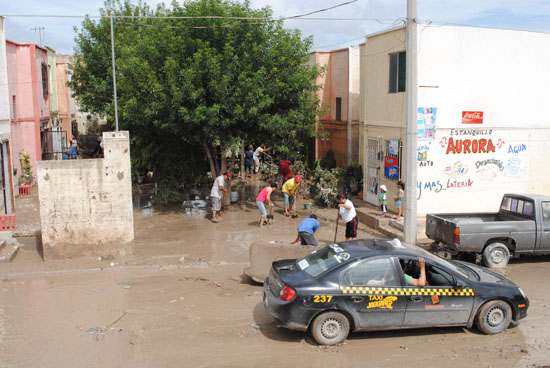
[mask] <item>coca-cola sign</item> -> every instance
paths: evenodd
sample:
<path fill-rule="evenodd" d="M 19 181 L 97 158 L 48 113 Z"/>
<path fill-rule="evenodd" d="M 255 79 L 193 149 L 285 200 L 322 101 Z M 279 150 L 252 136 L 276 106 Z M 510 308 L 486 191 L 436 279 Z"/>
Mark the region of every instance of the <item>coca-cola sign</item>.
<path fill-rule="evenodd" d="M 462 124 L 482 124 L 483 122 L 483 111 L 463 111 L 462 114 Z"/>

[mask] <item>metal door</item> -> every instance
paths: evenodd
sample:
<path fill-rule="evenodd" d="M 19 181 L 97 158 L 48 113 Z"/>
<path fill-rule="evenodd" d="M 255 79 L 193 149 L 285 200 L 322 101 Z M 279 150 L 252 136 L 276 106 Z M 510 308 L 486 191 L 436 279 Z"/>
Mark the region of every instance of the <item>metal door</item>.
<path fill-rule="evenodd" d="M 401 296 L 401 287 L 391 258 L 371 258 L 353 265 L 343 274 L 340 283 L 343 293 L 343 298 L 349 311 L 358 319 L 358 329 L 400 328 L 404 320 L 407 301 L 405 296 Z"/>
<path fill-rule="evenodd" d="M 427 280 L 431 283 L 425 287 L 407 286 L 404 288 L 407 299 L 405 318 L 403 323 L 404 327 L 422 327 L 467 324 L 470 317 L 473 305 L 474 293 L 472 289 L 466 285 L 463 281 L 459 281 L 463 287 L 455 288 L 453 280 L 459 280 L 457 276 L 453 276 L 448 272 L 440 268 L 427 263 L 426 266 Z"/>
<path fill-rule="evenodd" d="M 367 162 L 366 167 L 366 187 L 365 185 L 366 193 L 366 201 L 377 206 L 379 203 L 378 196 L 379 176 L 380 162 L 379 158 L 380 154 L 379 153 L 380 149 L 379 140 L 376 138 L 368 138 L 367 142 L 366 157 Z"/>

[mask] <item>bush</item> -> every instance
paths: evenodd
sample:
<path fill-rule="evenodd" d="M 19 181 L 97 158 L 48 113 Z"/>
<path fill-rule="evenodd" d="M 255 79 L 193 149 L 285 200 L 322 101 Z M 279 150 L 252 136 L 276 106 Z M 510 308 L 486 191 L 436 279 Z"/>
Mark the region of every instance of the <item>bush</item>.
<path fill-rule="evenodd" d="M 323 204 L 330 208 L 336 207 L 336 197 L 342 192 L 344 180 L 343 179 L 344 169 L 336 168 L 326 170 L 319 167 L 315 171 L 315 198 Z"/>

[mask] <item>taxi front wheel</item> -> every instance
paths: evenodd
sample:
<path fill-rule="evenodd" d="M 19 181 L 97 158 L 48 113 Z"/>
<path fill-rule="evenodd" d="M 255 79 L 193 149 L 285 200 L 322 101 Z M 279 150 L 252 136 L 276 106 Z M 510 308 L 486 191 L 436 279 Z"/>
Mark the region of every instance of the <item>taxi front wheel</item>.
<path fill-rule="evenodd" d="M 480 309 L 476 319 L 476 325 L 481 331 L 487 334 L 497 334 L 507 329 L 510 323 L 512 312 L 510 306 L 505 302 L 501 300 L 495 300 L 485 303 Z"/>
<path fill-rule="evenodd" d="M 339 312 L 326 312 L 316 317 L 312 325 L 311 331 L 314 338 L 319 345 L 329 345 L 338 344 L 344 341 L 349 334 L 350 326 L 348 318 L 343 314 Z"/>

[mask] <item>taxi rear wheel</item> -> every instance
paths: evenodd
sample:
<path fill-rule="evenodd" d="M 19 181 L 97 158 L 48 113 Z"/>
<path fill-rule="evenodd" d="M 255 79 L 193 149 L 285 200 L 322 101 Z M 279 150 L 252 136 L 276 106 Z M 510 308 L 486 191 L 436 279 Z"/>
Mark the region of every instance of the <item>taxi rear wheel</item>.
<path fill-rule="evenodd" d="M 338 344 L 344 341 L 349 334 L 350 326 L 348 318 L 343 314 L 339 312 L 326 312 L 316 317 L 312 325 L 311 331 L 314 338 L 319 345 L 329 345 Z"/>
<path fill-rule="evenodd" d="M 496 334 L 500 333 L 509 327 L 512 315 L 511 307 L 505 302 L 501 300 L 495 300 L 487 303 L 482 306 L 476 318 L 476 324 L 479 329 L 486 334 Z"/>

